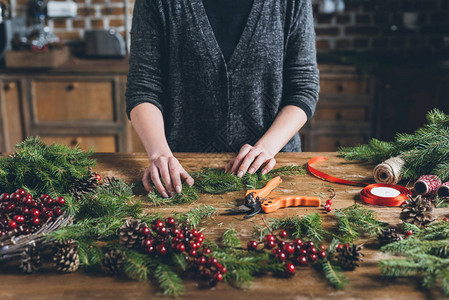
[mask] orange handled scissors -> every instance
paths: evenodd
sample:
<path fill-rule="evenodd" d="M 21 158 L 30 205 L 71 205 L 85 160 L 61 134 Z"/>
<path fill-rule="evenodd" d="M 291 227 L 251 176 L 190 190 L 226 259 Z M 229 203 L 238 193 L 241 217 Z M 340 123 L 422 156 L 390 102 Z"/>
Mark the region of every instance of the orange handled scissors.
<path fill-rule="evenodd" d="M 249 218 L 257 214 L 262 210 L 266 213 L 271 213 L 281 208 L 303 206 L 313 206 L 318 207 L 322 204 L 318 197 L 294 196 L 284 196 L 273 199 L 267 199 L 265 198 L 283 181 L 279 176 L 272 179 L 261 189 L 249 190 L 245 193 L 245 203 L 242 205 L 232 209 L 227 210 L 227 214 L 235 214 L 248 213 L 244 218 Z"/>

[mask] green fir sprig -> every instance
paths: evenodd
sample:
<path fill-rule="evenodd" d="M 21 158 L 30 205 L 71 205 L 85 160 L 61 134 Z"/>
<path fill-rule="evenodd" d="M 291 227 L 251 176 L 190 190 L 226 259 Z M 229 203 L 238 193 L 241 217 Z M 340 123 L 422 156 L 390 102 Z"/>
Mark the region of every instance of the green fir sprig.
<path fill-rule="evenodd" d="M 413 230 L 413 235 L 403 240 L 399 241 L 383 246 L 381 250 L 392 254 L 404 256 L 406 258 L 388 259 L 379 261 L 379 267 L 383 276 L 390 277 L 422 277 L 422 286 L 428 288 L 432 288 L 436 286 L 441 286 L 444 294 L 449 298 L 449 222 L 445 221 L 441 221 L 433 223 L 426 228 L 422 229 L 412 225 L 404 225 L 404 229 Z"/>
<path fill-rule="evenodd" d="M 372 138 L 368 144 L 349 148 L 339 148 L 340 155 L 349 160 L 362 160 L 377 163 L 379 163 L 391 157 L 400 155 L 405 160 L 405 164 L 401 171 L 403 179 L 416 179 L 420 176 L 426 174 L 433 174 L 438 176 L 444 181 L 449 180 L 449 116 L 437 109 L 435 109 L 427 113 L 427 123 L 417 130 L 412 134 L 397 134 L 394 142 L 384 142 Z"/>
<path fill-rule="evenodd" d="M 387 226 L 387 224 L 377 220 L 374 212 L 370 210 L 365 208 L 358 204 L 355 204 L 351 206 L 344 209 L 339 209 L 335 210 L 335 214 L 337 218 L 339 233 L 341 234 L 338 238 L 346 242 L 352 242 L 358 238 L 362 234 L 367 234 L 371 236 L 376 236 L 380 234 Z"/>
<path fill-rule="evenodd" d="M 178 213 L 175 212 L 174 215 L 177 221 L 182 223 L 186 223 L 195 228 L 199 225 L 201 221 L 208 219 L 218 214 L 218 209 L 212 206 L 202 204 L 184 214 Z"/>

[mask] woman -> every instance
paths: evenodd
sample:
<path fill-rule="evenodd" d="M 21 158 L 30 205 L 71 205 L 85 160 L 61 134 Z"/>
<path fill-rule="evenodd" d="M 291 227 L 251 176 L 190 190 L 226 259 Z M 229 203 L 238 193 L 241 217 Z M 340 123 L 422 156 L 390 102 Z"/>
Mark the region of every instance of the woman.
<path fill-rule="evenodd" d="M 275 165 L 274 156 L 280 151 L 300 151 L 299 130 L 313 114 L 318 99 L 319 79 L 316 61 L 315 40 L 311 0 L 136 0 L 133 19 L 130 64 L 126 94 L 128 115 L 148 154 L 150 163 L 143 176 L 143 183 L 147 191 L 151 190 L 150 180 L 165 198 L 181 192 L 182 180 L 192 186 L 193 180 L 171 152 L 239 152 L 226 166 L 226 171 L 242 176 L 247 172 L 253 173 L 260 169 L 263 174 L 269 172 Z"/>

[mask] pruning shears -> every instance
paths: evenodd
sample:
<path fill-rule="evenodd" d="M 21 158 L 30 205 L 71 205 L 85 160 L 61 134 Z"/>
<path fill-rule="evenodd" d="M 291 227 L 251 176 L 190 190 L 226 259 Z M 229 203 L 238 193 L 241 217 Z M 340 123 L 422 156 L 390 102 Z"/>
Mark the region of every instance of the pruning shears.
<path fill-rule="evenodd" d="M 244 217 L 246 219 L 253 217 L 262 210 L 266 213 L 274 212 L 280 208 L 304 206 L 313 206 L 318 207 L 322 204 L 318 197 L 294 196 L 282 196 L 275 199 L 265 199 L 282 181 L 281 177 L 277 176 L 269 181 L 262 189 L 247 190 L 245 194 L 244 204 L 234 208 L 226 210 L 227 214 L 240 214 L 247 213 Z"/>

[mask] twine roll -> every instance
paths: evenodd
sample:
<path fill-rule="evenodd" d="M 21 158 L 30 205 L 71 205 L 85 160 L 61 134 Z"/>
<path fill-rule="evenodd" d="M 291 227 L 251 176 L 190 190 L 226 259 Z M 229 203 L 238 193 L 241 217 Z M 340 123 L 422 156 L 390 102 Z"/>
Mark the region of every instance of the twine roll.
<path fill-rule="evenodd" d="M 442 183 L 439 177 L 435 175 L 423 175 L 415 182 L 414 187 L 415 192 L 419 195 L 432 195 L 436 194 L 438 189 L 441 187 Z"/>
<path fill-rule="evenodd" d="M 441 198 L 449 198 L 449 182 L 445 182 L 439 187 L 437 191 L 437 195 Z"/>
<path fill-rule="evenodd" d="M 396 157 L 393 157 L 383 162 L 375 167 L 373 172 L 374 178 L 377 183 L 390 184 L 396 185 L 401 179 L 401 171 L 405 163 L 405 161 L 399 156 Z"/>

